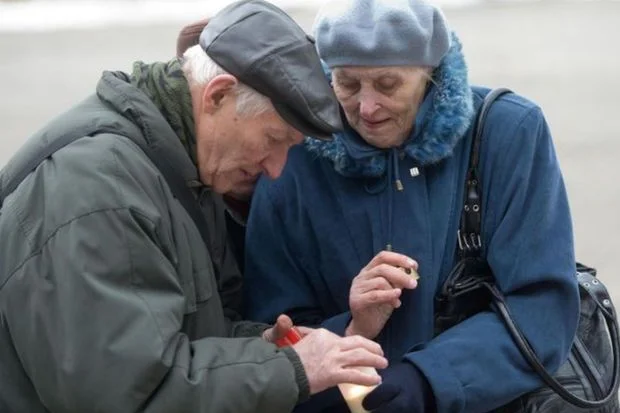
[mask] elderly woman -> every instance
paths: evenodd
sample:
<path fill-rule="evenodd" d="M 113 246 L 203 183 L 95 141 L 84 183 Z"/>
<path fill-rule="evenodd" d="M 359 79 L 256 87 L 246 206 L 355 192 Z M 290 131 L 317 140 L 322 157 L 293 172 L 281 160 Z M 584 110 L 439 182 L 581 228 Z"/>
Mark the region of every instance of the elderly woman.
<path fill-rule="evenodd" d="M 261 180 L 254 195 L 246 242 L 246 304 L 248 317 L 272 323 L 279 313 L 288 313 L 299 324 L 321 325 L 342 335 L 359 334 L 379 341 L 391 362 L 381 373 L 383 381 L 364 401 L 365 408 L 378 412 L 488 412 L 541 385 L 494 312 L 482 312 L 436 336 L 434 332 L 434 298 L 455 263 L 458 229 L 472 134 L 472 119 L 489 89 L 469 86 L 461 45 L 438 8 L 420 0 L 352 0 L 343 7 L 319 14 L 314 29 L 317 47 L 349 125 L 328 143 L 308 138 L 304 145 L 292 149 L 283 175 L 275 181 Z M 515 318 L 546 367 L 553 371 L 566 359 L 578 321 L 578 291 L 575 277 L 573 237 L 567 195 L 547 124 L 539 106 L 520 96 L 508 93 L 495 102 L 486 121 L 481 147 L 482 225 L 483 252 Z M 416 283 L 400 267 L 417 270 L 421 278 Z"/>

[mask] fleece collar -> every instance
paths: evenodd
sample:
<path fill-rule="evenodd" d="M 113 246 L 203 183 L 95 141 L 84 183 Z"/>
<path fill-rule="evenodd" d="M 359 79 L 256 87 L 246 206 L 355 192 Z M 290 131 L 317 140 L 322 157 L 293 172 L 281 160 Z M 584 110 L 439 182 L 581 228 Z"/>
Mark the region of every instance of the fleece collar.
<path fill-rule="evenodd" d="M 433 74 L 434 84 L 432 83 L 416 117 L 412 134 L 402 146 L 405 154 L 421 166 L 434 164 L 451 155 L 454 147 L 464 135 L 469 127 L 474 112 L 472 95 L 467 76 L 467 69 L 462 50 L 461 44 L 456 35 L 452 33 L 452 46 Z M 368 144 L 350 126 L 346 125 L 344 131 L 335 135 L 332 141 L 324 141 L 313 138 L 305 138 L 305 148 L 318 156 L 332 161 L 337 172 L 346 176 L 378 177 L 385 174 L 390 150 L 377 148 Z"/>

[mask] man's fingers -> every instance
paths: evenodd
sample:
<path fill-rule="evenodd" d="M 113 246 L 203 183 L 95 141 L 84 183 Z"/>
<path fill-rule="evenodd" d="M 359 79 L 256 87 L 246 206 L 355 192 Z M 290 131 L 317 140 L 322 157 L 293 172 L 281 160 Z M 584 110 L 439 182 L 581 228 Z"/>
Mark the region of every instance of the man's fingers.
<path fill-rule="evenodd" d="M 362 348 L 374 354 L 382 356 L 384 355 L 382 348 L 379 344 L 371 340 L 369 340 L 361 336 L 350 336 L 341 339 L 339 347 L 340 351 L 346 351 L 358 348 Z"/>
<path fill-rule="evenodd" d="M 388 361 L 383 356 L 370 352 L 363 348 L 354 348 L 340 353 L 338 359 L 338 365 L 345 367 L 373 367 L 376 369 L 383 369 L 387 367 Z"/>
<path fill-rule="evenodd" d="M 362 385 L 367 386 L 373 386 L 381 384 L 381 377 L 377 374 L 373 374 L 361 371 L 352 367 L 348 368 L 343 368 L 339 371 L 334 374 L 334 378 L 336 379 L 337 383 L 350 383 Z"/>
<path fill-rule="evenodd" d="M 381 369 L 386 367 L 388 363 L 379 344 L 359 336 L 341 337 L 322 328 L 315 330 L 292 347 L 297 352 L 306 372 L 311 394 L 314 394 L 339 383 L 350 383 L 370 386 L 380 383 L 380 377 L 375 371 L 367 368 Z"/>

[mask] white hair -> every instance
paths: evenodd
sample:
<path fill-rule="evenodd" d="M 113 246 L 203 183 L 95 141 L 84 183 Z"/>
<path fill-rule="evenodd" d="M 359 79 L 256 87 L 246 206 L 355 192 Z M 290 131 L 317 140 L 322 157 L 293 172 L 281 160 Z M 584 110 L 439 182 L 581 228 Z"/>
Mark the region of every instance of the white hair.
<path fill-rule="evenodd" d="M 229 73 L 222 68 L 206 54 L 199 44 L 187 49 L 184 53 L 182 67 L 190 86 L 204 86 L 217 76 Z M 236 104 L 237 113 L 243 116 L 252 117 L 257 116 L 274 109 L 271 100 L 254 89 L 238 81 L 235 91 L 237 99 Z"/>

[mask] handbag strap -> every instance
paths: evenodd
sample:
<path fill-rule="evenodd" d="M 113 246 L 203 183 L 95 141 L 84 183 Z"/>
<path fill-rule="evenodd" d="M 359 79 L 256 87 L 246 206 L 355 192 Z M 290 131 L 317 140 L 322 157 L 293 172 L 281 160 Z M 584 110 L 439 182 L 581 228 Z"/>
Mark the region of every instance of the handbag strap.
<path fill-rule="evenodd" d="M 481 198 L 478 168 L 483 129 L 487 116 L 493 102 L 503 95 L 512 91 L 504 87 L 493 90 L 486 95 L 478 111 L 475 119 L 473 128 L 469 164 L 466 179 L 463 207 L 461 214 L 460 227 L 457 235 L 459 256 L 463 258 L 480 255 L 482 245 L 481 232 Z"/>
<path fill-rule="evenodd" d="M 605 287 L 595 277 L 595 271 L 577 264 L 577 277 L 580 287 L 586 291 L 594 300 L 603 315 L 610 333 L 613 361 L 612 383 L 607 393 L 600 399 L 592 401 L 580 398 L 569 391 L 550 374 L 539 360 L 535 352 L 514 320 L 509 310 L 504 296 L 499 290 L 494 283 L 483 281 L 483 286 L 489 291 L 498 314 L 508 330 L 513 340 L 528 363 L 546 384 L 562 398 L 570 404 L 585 409 L 595 409 L 604 407 L 615 398 L 620 386 L 620 350 L 618 344 L 620 340 L 618 324 L 611 299 Z M 476 117 L 472 136 L 470 158 L 465 187 L 464 203 L 458 235 L 458 252 L 461 258 L 470 257 L 479 257 L 482 251 L 481 224 L 481 195 L 479 181 L 478 167 L 483 129 L 489 110 L 494 101 L 504 94 L 511 93 L 510 89 L 502 88 L 492 90 L 486 95 Z"/>

